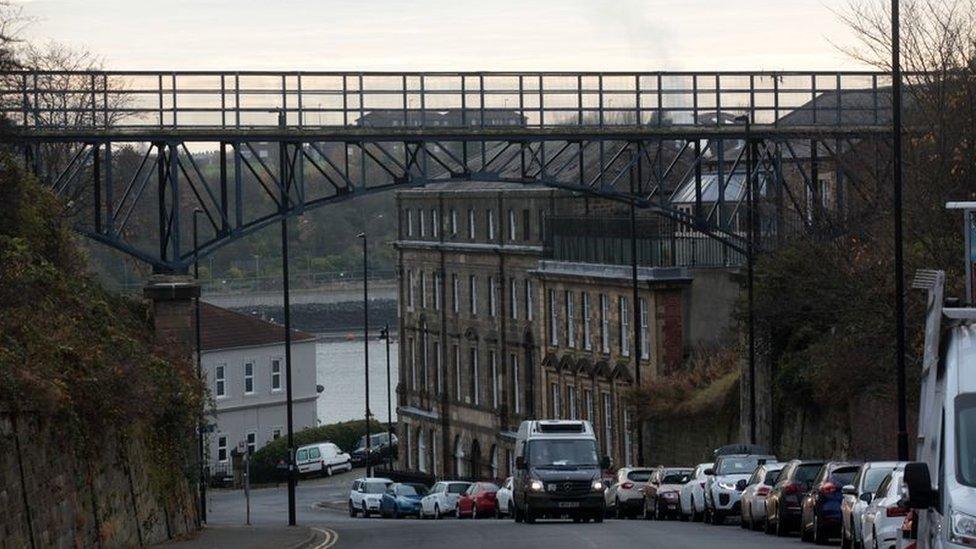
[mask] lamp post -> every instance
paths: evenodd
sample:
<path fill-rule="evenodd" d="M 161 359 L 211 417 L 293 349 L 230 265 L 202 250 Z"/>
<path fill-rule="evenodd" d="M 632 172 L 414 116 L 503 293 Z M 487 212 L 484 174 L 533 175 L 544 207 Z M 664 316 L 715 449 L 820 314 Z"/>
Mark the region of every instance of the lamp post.
<path fill-rule="evenodd" d="M 390 351 L 391 341 L 388 322 L 381 331 L 380 339 L 385 340 L 386 360 L 387 394 L 387 406 L 388 444 L 390 448 L 388 463 L 388 470 L 393 471 L 393 460 L 392 443 L 393 437 L 392 414 L 391 383 L 391 374 Z"/>
<path fill-rule="evenodd" d="M 755 228 L 755 214 L 753 184 L 753 155 L 751 137 L 751 119 L 749 115 L 736 117 L 736 122 L 745 124 L 746 170 L 744 181 L 748 206 L 747 215 L 748 230 L 747 243 L 747 290 L 748 312 L 748 345 L 750 412 L 750 444 L 757 444 L 756 395 L 755 318 L 754 307 L 754 256 Z"/>
<path fill-rule="evenodd" d="M 364 231 L 357 236 L 362 239 L 363 265 L 363 308 L 364 316 L 363 324 L 364 346 L 364 366 L 365 388 L 365 415 L 366 423 L 365 427 L 366 435 L 365 457 L 366 463 L 366 476 L 370 478 L 372 469 L 371 464 L 370 407 L 369 400 L 370 396 L 369 377 L 369 325 L 368 302 L 368 265 L 367 236 Z"/>
<path fill-rule="evenodd" d="M 291 527 L 296 525 L 296 478 L 293 415 L 293 398 L 291 345 L 292 341 L 290 306 L 288 227 L 286 211 L 289 200 L 289 182 L 292 176 L 289 172 L 289 166 L 287 160 L 287 146 L 283 141 L 279 147 L 279 173 L 281 177 L 281 220 L 280 225 L 282 256 L 282 274 L 283 308 L 285 339 L 286 414 L 286 420 L 288 455 L 287 461 L 288 489 L 288 523 Z M 283 127 L 287 124 L 284 112 L 278 112 L 279 127 Z"/>
<path fill-rule="evenodd" d="M 899 0 L 891 0 L 892 69 L 893 178 L 895 270 L 896 320 L 896 340 L 897 344 L 896 359 L 898 408 L 897 413 L 898 428 L 897 437 L 898 460 L 908 460 L 907 408 L 906 399 L 906 356 L 904 285 L 903 230 L 902 163 L 902 75 L 900 61 L 900 33 Z"/>
<path fill-rule="evenodd" d="M 200 522 L 207 523 L 206 474 L 204 463 L 204 450 L 205 446 L 204 437 L 205 424 L 202 416 L 198 425 L 198 462 L 199 472 Z M 202 349 L 201 340 L 201 324 L 200 299 L 199 293 L 195 299 L 195 329 L 196 365 L 198 378 L 203 380 L 201 353 Z M 193 211 L 193 238 L 194 260 L 194 278 L 199 285 L 199 258 L 198 235 L 198 216 L 204 212 L 198 208 Z"/>

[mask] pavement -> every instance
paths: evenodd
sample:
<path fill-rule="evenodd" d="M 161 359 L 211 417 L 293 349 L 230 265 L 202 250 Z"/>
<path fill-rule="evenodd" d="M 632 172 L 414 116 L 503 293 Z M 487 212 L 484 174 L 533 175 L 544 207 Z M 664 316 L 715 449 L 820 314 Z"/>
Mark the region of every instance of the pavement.
<path fill-rule="evenodd" d="M 734 520 L 723 526 L 677 521 L 607 520 L 601 524 L 575 524 L 570 521 L 541 521 L 535 525 L 517 524 L 510 519 L 462 520 L 447 518 L 441 520 L 354 518 L 348 516 L 346 501 L 351 481 L 364 473 L 360 469 L 328 478 L 301 481 L 296 490 L 296 521 L 322 537 L 306 546 L 314 548 L 423 549 L 491 548 L 520 549 L 590 549 L 598 547 L 656 549 L 734 549 L 812 547 L 796 538 L 779 538 L 741 529 Z M 287 522 L 287 489 L 283 486 L 252 489 L 250 505 L 252 530 L 232 526 L 243 522 L 246 502 L 240 490 L 213 490 L 209 492 L 209 527 L 195 542 L 204 545 L 185 545 L 181 547 L 269 547 L 289 549 L 288 541 L 274 536 L 296 536 L 300 528 L 291 529 L 281 526 Z"/>
<path fill-rule="evenodd" d="M 273 547 L 277 549 L 326 549 L 335 544 L 335 531 L 305 526 L 266 526 L 216 525 L 210 524 L 190 539 L 168 542 L 158 546 L 170 549 L 206 549 L 213 548 L 258 549 Z"/>

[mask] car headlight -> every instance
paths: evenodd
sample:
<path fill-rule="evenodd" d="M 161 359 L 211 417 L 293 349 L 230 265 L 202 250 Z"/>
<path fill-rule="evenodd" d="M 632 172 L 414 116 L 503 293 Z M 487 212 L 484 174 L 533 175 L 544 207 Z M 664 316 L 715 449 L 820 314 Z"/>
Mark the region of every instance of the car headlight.
<path fill-rule="evenodd" d="M 717 483 L 720 488 L 728 490 L 734 490 L 735 488 L 735 483 L 728 481 L 720 481 Z"/>
<path fill-rule="evenodd" d="M 598 479 L 592 482 L 591 486 L 593 491 L 603 491 L 605 487 L 605 486 L 602 480 Z"/>
<path fill-rule="evenodd" d="M 544 490 L 544 485 L 542 481 L 538 480 L 532 480 L 529 485 L 529 488 L 533 491 L 535 491 L 540 492 Z"/>
<path fill-rule="evenodd" d="M 951 530 L 950 541 L 967 545 L 976 545 L 976 517 L 968 514 L 952 510 L 950 514 L 951 526 Z"/>

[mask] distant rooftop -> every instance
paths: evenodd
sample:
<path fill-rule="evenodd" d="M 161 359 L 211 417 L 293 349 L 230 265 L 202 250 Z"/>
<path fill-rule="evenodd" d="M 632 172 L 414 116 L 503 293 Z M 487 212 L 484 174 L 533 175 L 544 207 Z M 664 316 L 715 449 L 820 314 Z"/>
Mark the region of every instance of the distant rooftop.
<path fill-rule="evenodd" d="M 260 318 L 232 311 L 201 301 L 201 350 L 210 351 L 243 347 L 283 344 L 285 340 L 285 331 L 283 326 Z M 292 330 L 292 342 L 315 340 L 315 335 L 297 330 Z"/>

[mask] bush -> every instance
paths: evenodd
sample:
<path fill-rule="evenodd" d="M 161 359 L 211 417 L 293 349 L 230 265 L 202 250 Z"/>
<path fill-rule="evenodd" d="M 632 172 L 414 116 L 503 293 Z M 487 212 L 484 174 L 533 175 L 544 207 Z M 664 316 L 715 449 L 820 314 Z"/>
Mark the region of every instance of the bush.
<path fill-rule="evenodd" d="M 346 452 L 351 452 L 358 441 L 366 433 L 365 420 L 355 420 L 306 429 L 294 433 L 295 448 L 305 445 L 320 442 L 331 442 L 337 445 Z M 270 442 L 252 455 L 251 466 L 251 481 L 257 483 L 272 482 L 279 479 L 278 462 L 287 458 L 287 438 L 285 436 Z M 370 424 L 370 433 L 386 432 L 386 427 L 374 420 Z"/>

